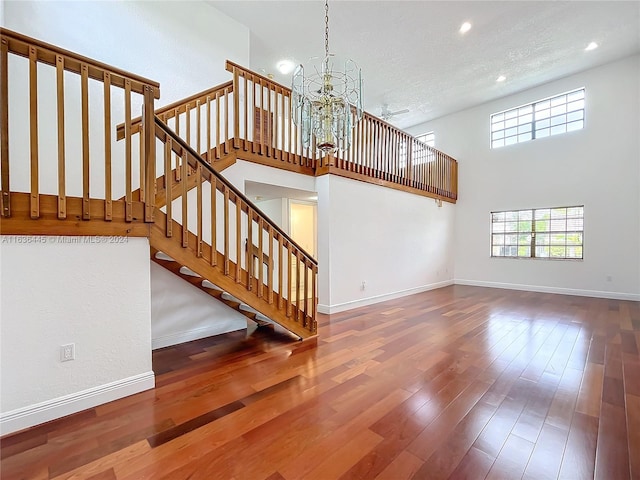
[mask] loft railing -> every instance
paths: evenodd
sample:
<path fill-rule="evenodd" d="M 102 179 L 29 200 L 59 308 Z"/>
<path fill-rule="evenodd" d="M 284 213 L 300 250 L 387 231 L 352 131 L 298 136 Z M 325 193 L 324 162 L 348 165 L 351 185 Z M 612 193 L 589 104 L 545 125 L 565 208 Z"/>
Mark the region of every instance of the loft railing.
<path fill-rule="evenodd" d="M 336 156 L 322 159 L 322 166 L 357 174 L 408 187 L 432 194 L 437 197 L 450 201 L 457 199 L 457 161 L 448 155 L 428 145 L 407 133 L 370 114 L 365 112 L 362 119 L 354 128 L 351 146 L 344 152 L 339 152 Z"/>
<path fill-rule="evenodd" d="M 294 323 L 283 325 L 303 337 L 316 334 L 317 262 L 235 187 L 220 174 L 166 124 L 156 117 L 155 137 L 163 144 L 162 152 L 158 151 L 157 170 L 167 196 L 164 209 L 164 220 L 161 235 L 174 239 L 182 249 L 188 249 L 205 264 L 227 279 L 245 287 L 246 293 L 260 304 L 260 310 L 276 320 L 283 317 Z M 178 169 L 182 169 L 181 176 L 186 179 L 190 169 L 196 177 L 195 197 L 189 194 L 186 182 L 182 182 L 182 190 L 178 199 L 171 198 L 170 194 Z M 252 306 L 251 298 L 240 298 Z M 255 263 L 255 257 L 264 261 Z"/>
<path fill-rule="evenodd" d="M 159 84 L 155 82 L 3 28 L 0 32 L 0 152 L 2 217 L 9 218 L 14 212 L 11 199 L 24 200 L 20 193 L 28 194 L 28 217 L 35 220 L 42 217 L 62 220 L 70 216 L 85 220 L 99 218 L 107 222 L 117 218 L 131 223 L 137 215 L 143 215 L 145 221 L 152 222 L 154 189 L 145 189 L 145 184 L 154 185 L 156 172 L 146 167 L 155 156 L 154 98 L 159 98 Z M 141 106 L 143 111 L 139 144 L 134 145 L 132 138 L 132 112 Z M 113 135 L 116 123 L 122 123 L 124 144 L 117 144 Z M 139 188 L 143 204 L 133 201 L 133 188 Z M 135 213 L 142 206 L 144 213 Z M 41 209 L 41 200 L 46 208 Z"/>
<path fill-rule="evenodd" d="M 233 76 L 234 101 L 233 124 L 233 143 L 236 148 L 266 157 L 282 163 L 291 163 L 313 167 L 317 173 L 333 173 L 392 186 L 406 187 L 417 193 L 422 193 L 453 203 L 457 198 L 457 164 L 456 160 L 372 115 L 366 113 L 353 130 L 351 146 L 348 150 L 335 156 L 321 157 L 313 143 L 308 149 L 302 146 L 300 130 L 291 119 L 291 90 L 268 78 L 246 69 L 228 60 L 225 67 Z"/>

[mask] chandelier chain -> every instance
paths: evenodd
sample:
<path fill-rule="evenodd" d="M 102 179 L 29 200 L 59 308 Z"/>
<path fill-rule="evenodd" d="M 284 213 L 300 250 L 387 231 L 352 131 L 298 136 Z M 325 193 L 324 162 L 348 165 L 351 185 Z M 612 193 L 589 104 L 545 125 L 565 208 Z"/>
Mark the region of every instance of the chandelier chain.
<path fill-rule="evenodd" d="M 325 0 L 325 56 L 328 57 L 329 55 L 329 23 L 328 4 L 328 0 Z"/>

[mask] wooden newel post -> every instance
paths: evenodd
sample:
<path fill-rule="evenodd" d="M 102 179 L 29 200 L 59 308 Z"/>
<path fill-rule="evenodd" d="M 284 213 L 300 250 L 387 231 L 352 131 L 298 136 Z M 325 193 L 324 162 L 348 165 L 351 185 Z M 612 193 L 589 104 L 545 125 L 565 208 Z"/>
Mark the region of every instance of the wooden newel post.
<path fill-rule="evenodd" d="M 142 120 L 143 126 L 142 132 L 144 136 L 143 141 L 143 152 L 146 169 L 146 186 L 144 199 L 140 199 L 144 202 L 144 221 L 149 223 L 155 221 L 153 216 L 155 205 L 156 165 L 155 134 L 154 109 L 154 94 L 153 87 L 149 86 L 144 86 L 144 99 Z"/>

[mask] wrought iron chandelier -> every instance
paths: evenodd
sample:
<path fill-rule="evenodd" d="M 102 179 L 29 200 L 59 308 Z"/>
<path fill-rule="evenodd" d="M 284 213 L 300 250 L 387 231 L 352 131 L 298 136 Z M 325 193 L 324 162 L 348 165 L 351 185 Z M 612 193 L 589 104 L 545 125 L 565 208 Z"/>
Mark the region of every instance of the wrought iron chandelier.
<path fill-rule="evenodd" d="M 301 135 L 304 148 L 312 145 L 312 137 L 315 138 L 315 145 L 324 155 L 337 150 L 346 151 L 350 146 L 352 129 L 362 117 L 363 90 L 362 72 L 353 60 L 345 60 L 343 72 L 334 68 L 334 55 L 329 53 L 329 25 L 328 0 L 325 0 L 325 56 L 320 64 L 313 65 L 313 73 L 305 77 L 304 67 L 300 64 L 294 69 L 292 84 L 292 116 L 295 124 L 301 127 Z"/>

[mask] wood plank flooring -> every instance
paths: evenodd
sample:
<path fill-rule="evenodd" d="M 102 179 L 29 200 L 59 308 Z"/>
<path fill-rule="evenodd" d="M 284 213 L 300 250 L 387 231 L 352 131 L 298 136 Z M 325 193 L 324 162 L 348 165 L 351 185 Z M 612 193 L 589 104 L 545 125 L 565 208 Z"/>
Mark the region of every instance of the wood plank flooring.
<path fill-rule="evenodd" d="M 158 350 L 152 354 L 157 388 L 1 439 L 1 479 L 288 479 L 565 479 L 640 480 L 640 303 L 461 286 L 453 286 L 321 318 L 317 345 L 298 342 L 283 331 L 259 329 L 251 334 L 237 332 Z"/>

